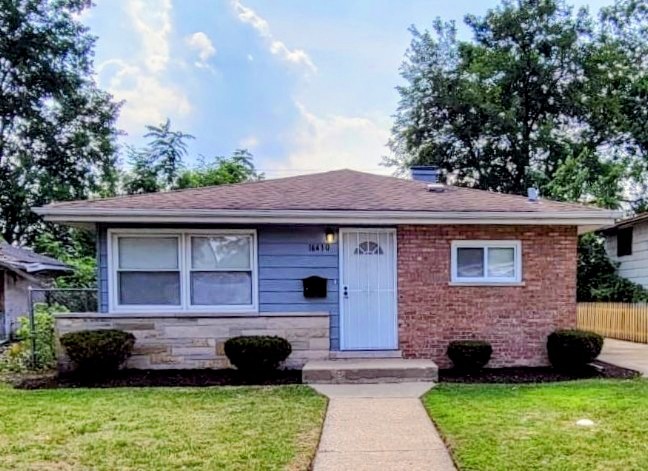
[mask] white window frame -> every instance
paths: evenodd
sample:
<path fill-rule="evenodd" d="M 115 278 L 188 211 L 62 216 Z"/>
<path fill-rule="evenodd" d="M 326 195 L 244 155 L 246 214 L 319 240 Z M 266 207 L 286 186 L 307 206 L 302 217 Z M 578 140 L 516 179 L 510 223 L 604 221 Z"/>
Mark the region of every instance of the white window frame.
<path fill-rule="evenodd" d="M 258 276 L 257 233 L 256 229 L 141 229 L 108 229 L 107 236 L 108 299 L 110 313 L 129 312 L 144 312 L 148 313 L 165 312 L 196 313 L 226 313 L 241 314 L 248 313 L 252 315 L 258 314 Z M 250 253 L 252 281 L 252 303 L 248 305 L 191 305 L 190 288 L 191 258 L 191 236 L 204 237 L 223 235 L 247 235 L 251 237 Z M 180 280 L 180 305 L 124 305 L 119 303 L 118 282 L 118 258 L 119 254 L 118 243 L 120 237 L 178 237 L 178 249 Z"/>
<path fill-rule="evenodd" d="M 458 240 L 451 243 L 451 284 L 474 284 L 501 285 L 522 284 L 522 249 L 520 240 Z M 514 276 L 506 278 L 502 277 L 488 277 L 488 248 L 512 248 L 514 251 Z M 459 277 L 457 264 L 458 262 L 458 248 L 474 248 L 483 249 L 484 277 Z"/>

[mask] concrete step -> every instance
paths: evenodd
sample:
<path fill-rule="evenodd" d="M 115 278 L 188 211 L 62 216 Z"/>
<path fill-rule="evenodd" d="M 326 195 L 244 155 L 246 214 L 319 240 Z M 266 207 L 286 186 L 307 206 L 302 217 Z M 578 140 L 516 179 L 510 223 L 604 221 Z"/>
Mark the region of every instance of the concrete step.
<path fill-rule="evenodd" d="M 341 359 L 309 361 L 302 370 L 302 379 L 305 384 L 347 384 L 415 382 L 419 381 L 434 382 L 438 380 L 438 367 L 432 360 L 419 359 L 384 358 L 380 359 L 373 358 L 369 359 Z"/>
<path fill-rule="evenodd" d="M 402 352 L 399 350 L 355 350 L 353 351 L 331 351 L 329 354 L 330 359 L 375 359 L 398 358 L 402 358 Z"/>

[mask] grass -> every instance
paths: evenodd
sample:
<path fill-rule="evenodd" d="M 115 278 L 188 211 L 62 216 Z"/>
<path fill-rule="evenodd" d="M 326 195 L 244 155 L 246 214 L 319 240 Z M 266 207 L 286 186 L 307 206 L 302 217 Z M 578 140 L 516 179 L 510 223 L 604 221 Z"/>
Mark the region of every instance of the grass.
<path fill-rule="evenodd" d="M 0 386 L 0 470 L 69 470 L 214 469 L 237 470 L 307 469 L 315 452 L 326 407 L 326 400 L 307 387 L 289 386 L 258 388 L 163 388 L 87 389 L 20 391 Z"/>
<path fill-rule="evenodd" d="M 648 469 L 648 380 L 597 380 L 536 385 L 456 385 L 442 384 L 424 396 L 424 404 L 450 448 L 460 470 L 643 470 Z M 595 425 L 590 428 L 578 427 L 576 421 L 583 418 L 594 420 Z"/>

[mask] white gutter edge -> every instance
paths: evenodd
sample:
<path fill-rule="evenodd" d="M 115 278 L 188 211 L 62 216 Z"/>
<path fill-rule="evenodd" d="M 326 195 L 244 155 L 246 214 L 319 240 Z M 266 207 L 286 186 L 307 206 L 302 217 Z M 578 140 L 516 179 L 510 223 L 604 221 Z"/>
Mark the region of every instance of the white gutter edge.
<path fill-rule="evenodd" d="M 106 222 L 173 223 L 286 224 L 296 223 L 343 224 L 355 223 L 406 224 L 533 224 L 572 225 L 602 226 L 612 224 L 621 216 L 621 212 L 605 210 L 595 211 L 547 212 L 438 212 L 414 211 L 361 211 L 345 210 L 315 211 L 293 210 L 256 210 L 252 211 L 238 210 L 155 210 L 84 210 L 49 208 L 34 208 L 35 212 L 51 222 L 84 222 L 88 223 Z"/>

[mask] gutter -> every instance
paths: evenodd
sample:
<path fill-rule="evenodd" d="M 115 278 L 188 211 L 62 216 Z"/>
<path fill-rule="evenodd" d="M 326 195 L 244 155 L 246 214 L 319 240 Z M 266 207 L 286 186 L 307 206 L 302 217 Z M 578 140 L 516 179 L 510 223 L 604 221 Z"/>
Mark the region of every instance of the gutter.
<path fill-rule="evenodd" d="M 128 222 L 149 223 L 277 224 L 404 224 L 502 224 L 507 225 L 538 224 L 590 226 L 600 227 L 612 224 L 621 216 L 622 212 L 606 210 L 552 212 L 531 211 L 521 212 L 478 212 L 474 211 L 456 212 L 404 211 L 325 210 L 213 210 L 191 209 L 187 210 L 87 209 L 41 207 L 32 209 L 47 221 L 63 223 L 96 223 L 103 222 L 124 223 Z"/>

